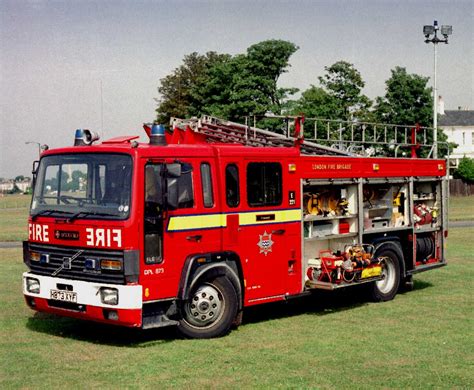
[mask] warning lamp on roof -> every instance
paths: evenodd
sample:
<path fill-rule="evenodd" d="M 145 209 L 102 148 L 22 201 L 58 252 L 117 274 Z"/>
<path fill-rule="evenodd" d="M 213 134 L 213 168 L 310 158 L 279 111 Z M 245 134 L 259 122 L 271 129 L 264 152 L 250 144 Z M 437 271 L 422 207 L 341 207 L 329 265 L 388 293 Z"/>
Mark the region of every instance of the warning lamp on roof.
<path fill-rule="evenodd" d="M 75 137 L 74 146 L 86 146 L 90 145 L 95 141 L 99 140 L 99 135 L 95 132 L 85 129 L 77 129 L 75 133 Z"/>
<path fill-rule="evenodd" d="M 153 145 L 166 145 L 165 131 L 165 127 L 163 125 L 159 124 L 154 124 L 151 126 L 150 137 L 150 144 Z"/>

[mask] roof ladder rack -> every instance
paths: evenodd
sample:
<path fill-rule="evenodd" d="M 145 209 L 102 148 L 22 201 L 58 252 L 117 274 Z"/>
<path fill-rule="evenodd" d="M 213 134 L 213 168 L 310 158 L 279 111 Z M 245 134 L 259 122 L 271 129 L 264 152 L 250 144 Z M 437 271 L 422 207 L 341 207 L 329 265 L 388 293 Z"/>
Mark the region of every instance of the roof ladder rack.
<path fill-rule="evenodd" d="M 195 118 L 187 120 L 171 118 L 171 125 L 173 129 L 188 129 L 193 132 L 202 135 L 207 143 L 237 143 L 250 146 L 262 147 L 266 146 L 277 147 L 293 147 L 298 146 L 302 154 L 309 155 L 358 156 L 372 157 L 378 155 L 410 156 L 416 158 L 419 154 L 418 149 L 422 148 L 428 150 L 426 158 L 432 158 L 435 145 L 428 142 L 428 134 L 434 132 L 432 128 L 415 125 L 403 125 L 311 118 L 280 116 L 271 114 L 266 117 L 271 118 L 278 118 L 284 120 L 287 124 L 287 130 L 286 135 L 244 124 L 229 121 L 210 116 L 203 116 L 199 119 Z M 306 127 L 314 127 L 313 138 L 298 136 L 303 134 L 303 120 Z M 438 142 L 438 147 L 445 148 L 449 157 L 449 148 L 447 142 Z M 295 125 L 295 137 L 290 136 L 290 123 Z"/>
<path fill-rule="evenodd" d="M 349 152 L 340 150 L 301 139 L 254 127 L 209 116 L 203 116 L 199 119 L 194 119 L 184 120 L 172 117 L 170 123 L 173 129 L 189 129 L 205 136 L 207 142 L 212 143 L 235 143 L 257 147 L 293 147 L 298 144 L 302 154 L 313 155 L 325 155 L 350 156 L 355 154 Z"/>

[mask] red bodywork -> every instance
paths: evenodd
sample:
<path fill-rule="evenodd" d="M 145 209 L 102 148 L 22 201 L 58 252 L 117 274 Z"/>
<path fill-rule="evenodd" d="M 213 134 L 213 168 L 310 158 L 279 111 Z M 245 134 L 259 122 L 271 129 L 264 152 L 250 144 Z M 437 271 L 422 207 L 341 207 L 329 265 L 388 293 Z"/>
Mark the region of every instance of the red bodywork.
<path fill-rule="evenodd" d="M 243 302 L 244 306 L 284 299 L 288 296 L 300 294 L 304 290 L 302 262 L 302 234 L 301 221 L 243 224 L 244 216 L 286 210 L 301 210 L 301 179 L 372 178 L 423 176 L 441 177 L 446 175 L 446 162 L 441 160 L 316 156 L 302 156 L 297 148 L 255 148 L 239 145 L 201 144 L 170 144 L 166 146 L 154 146 L 147 144 L 131 145 L 129 136 L 93 146 L 64 148 L 46 151 L 43 155 L 74 153 L 125 153 L 133 158 L 132 193 L 130 217 L 124 221 L 99 221 L 77 219 L 70 223 L 63 219 L 40 216 L 34 222 L 30 221 L 29 241 L 64 246 L 87 248 L 91 241 L 87 239 L 87 228 L 121 230 L 121 240 L 100 240 L 98 246 L 116 249 L 134 249 L 140 251 L 140 272 L 138 284 L 142 286 L 143 302 L 177 298 L 185 260 L 192 254 L 222 251 L 231 251 L 238 254 L 243 274 Z M 193 165 L 194 207 L 167 212 L 163 239 L 164 261 L 160 264 L 146 266 L 143 257 L 144 247 L 144 176 L 145 164 L 151 161 L 171 163 L 177 159 Z M 283 179 L 283 201 L 281 205 L 261 208 L 250 207 L 247 203 L 246 184 L 246 173 L 248 162 L 262 162 L 275 161 L 281 163 Z M 225 168 L 228 163 L 236 164 L 240 173 L 240 204 L 234 208 L 227 207 L 225 195 Z M 49 307 L 44 300 L 36 299 L 36 309 L 75 317 L 108 322 L 114 321 L 104 320 L 102 308 L 89 307 L 85 313 L 75 313 Z M 204 162 L 210 163 L 214 193 L 214 206 L 209 208 L 204 207 L 199 166 Z M 169 231 L 168 226 L 171 217 L 200 216 L 205 227 L 191 226 L 187 229 Z M 122 310 L 118 324 L 132 326 L 141 326 L 141 310 Z M 263 235 L 274 232 L 272 250 L 262 255 L 258 244 Z M 58 230 L 79 232 L 79 241 L 70 241 L 56 238 L 54 232 Z M 225 222 L 221 227 L 206 227 L 206 217 L 220 214 Z M 176 132 L 174 142 L 182 142 L 188 135 L 184 132 Z M 289 192 L 295 193 L 295 201 L 290 205 Z M 48 231 L 46 243 L 42 233 L 45 225 Z M 285 230 L 284 237 L 274 233 L 280 230 Z M 197 235 L 201 236 L 197 241 L 189 238 Z"/>

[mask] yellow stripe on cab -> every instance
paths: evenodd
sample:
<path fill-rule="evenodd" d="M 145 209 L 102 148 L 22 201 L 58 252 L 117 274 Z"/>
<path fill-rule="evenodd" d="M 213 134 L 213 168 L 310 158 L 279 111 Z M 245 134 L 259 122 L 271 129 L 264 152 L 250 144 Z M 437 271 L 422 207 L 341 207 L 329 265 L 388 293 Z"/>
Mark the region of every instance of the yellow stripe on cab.
<path fill-rule="evenodd" d="M 225 213 L 223 214 L 206 214 L 187 216 L 172 216 L 170 218 L 167 230 L 172 232 L 172 231 L 195 230 L 200 229 L 221 228 L 227 226 L 227 215 L 232 215 L 236 213 Z M 249 212 L 238 213 L 239 217 L 239 225 L 244 226 L 277 223 L 300 222 L 302 219 L 302 213 L 300 209 L 292 209 L 288 210 L 280 210 Z"/>

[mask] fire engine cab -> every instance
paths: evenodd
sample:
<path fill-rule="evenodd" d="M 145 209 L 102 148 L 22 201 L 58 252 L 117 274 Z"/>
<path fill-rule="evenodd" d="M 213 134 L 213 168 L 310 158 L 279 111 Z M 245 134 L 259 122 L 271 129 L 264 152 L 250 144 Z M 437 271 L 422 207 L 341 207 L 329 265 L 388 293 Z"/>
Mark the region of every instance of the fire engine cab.
<path fill-rule="evenodd" d="M 411 141 L 399 144 L 413 149 L 414 158 L 366 157 L 344 149 L 303 139 L 302 118 L 292 118 L 294 135 L 284 135 L 210 117 L 197 120 L 184 121 L 173 119 L 171 133 L 159 125 L 143 125 L 151 142 L 139 143 L 136 136 L 117 137 L 98 143 L 95 135 L 87 130 L 76 130 L 75 146 L 45 151 L 34 170 L 35 182 L 28 227 L 28 241 L 24 242 L 24 261 L 29 270 L 23 274 L 23 291 L 27 303 L 33 310 L 130 327 L 153 328 L 174 325 L 187 337 L 202 338 L 222 336 L 240 323 L 244 307 L 310 294 L 315 289 L 331 290 L 364 284 L 374 300 L 392 300 L 401 286 L 411 286 L 413 274 L 446 265 L 443 247 L 446 237 L 447 178 L 446 163 L 443 159 L 415 158 L 417 145 Z"/>

